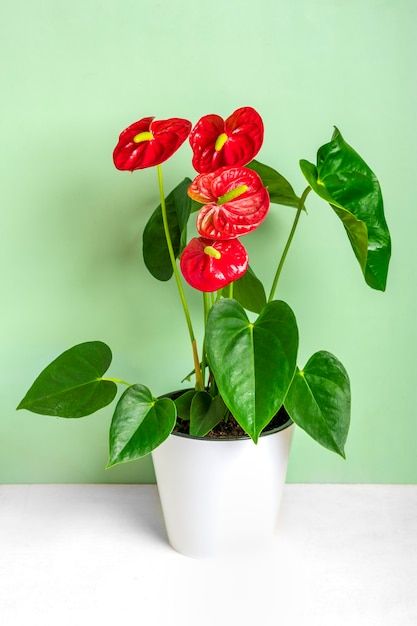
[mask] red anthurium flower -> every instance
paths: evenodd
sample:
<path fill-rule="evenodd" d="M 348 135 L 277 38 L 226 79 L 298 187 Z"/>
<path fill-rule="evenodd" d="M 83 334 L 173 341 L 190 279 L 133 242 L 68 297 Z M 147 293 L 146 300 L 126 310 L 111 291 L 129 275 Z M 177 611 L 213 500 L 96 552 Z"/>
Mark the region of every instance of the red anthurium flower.
<path fill-rule="evenodd" d="M 197 230 L 202 237 L 213 239 L 229 239 L 246 234 L 257 228 L 266 217 L 270 203 L 268 192 L 257 173 L 247 168 L 237 167 L 230 168 L 225 167 L 208 174 L 201 174 L 196 177 L 188 189 L 188 195 L 196 201 L 204 204 L 197 216 Z"/>
<path fill-rule="evenodd" d="M 252 107 L 241 107 L 225 120 L 219 116 L 214 114 L 204 116 L 196 124 L 191 132 L 189 140 L 193 151 L 193 167 L 200 173 L 208 173 L 224 166 L 243 166 L 249 163 L 259 151 L 263 142 L 264 128 L 261 116 Z"/>
<path fill-rule="evenodd" d="M 243 245 L 236 239 L 216 241 L 200 238 L 192 238 L 183 251 L 180 260 L 181 270 L 186 281 L 194 288 L 204 292 L 211 292 L 221 289 L 242 276 L 248 268 L 248 255 Z"/>
<path fill-rule="evenodd" d="M 182 144 L 188 136 L 192 125 L 188 120 L 177 118 L 154 121 L 154 117 L 147 117 L 135 122 L 123 131 L 120 135 L 118 143 L 113 153 L 114 163 L 117 169 L 133 171 L 154 166 L 166 161 Z"/>

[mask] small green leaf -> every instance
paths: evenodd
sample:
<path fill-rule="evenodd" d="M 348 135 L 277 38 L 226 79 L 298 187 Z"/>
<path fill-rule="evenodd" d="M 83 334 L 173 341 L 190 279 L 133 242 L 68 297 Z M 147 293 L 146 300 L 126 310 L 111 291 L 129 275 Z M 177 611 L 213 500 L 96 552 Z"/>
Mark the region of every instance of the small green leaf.
<path fill-rule="evenodd" d="M 259 314 L 266 304 L 266 297 L 264 288 L 262 283 L 256 276 L 250 266 L 243 276 L 233 283 L 233 296 L 245 309 Z M 228 289 L 227 287 L 222 292 L 227 293 Z"/>
<path fill-rule="evenodd" d="M 101 380 L 102 375 L 107 371 L 112 359 L 111 349 L 106 345 L 98 340 L 77 345 L 66 351 L 58 357 L 44 369 L 27 392 L 17 409 L 26 409 L 35 413 L 70 418 L 79 418 L 90 414 L 102 408 L 112 402 L 117 392 L 117 385 L 111 381 Z"/>
<path fill-rule="evenodd" d="M 199 437 L 203 437 L 208 433 L 223 419 L 227 412 L 227 408 L 222 398 L 218 395 L 213 397 L 205 391 L 195 392 L 195 394 L 191 404 L 190 435 Z"/>
<path fill-rule="evenodd" d="M 197 392 L 193 389 L 185 392 L 174 401 L 176 406 L 177 412 L 179 418 L 186 421 L 190 420 L 190 416 L 191 404 L 194 396 Z"/>
<path fill-rule="evenodd" d="M 232 414 L 248 435 L 256 442 L 260 433 L 282 405 L 295 371 L 298 346 L 298 332 L 295 317 L 289 306 L 281 301 L 273 301 L 267 304 L 255 322 L 251 323 L 241 305 L 235 299 L 222 299 L 211 308 L 208 318 L 206 330 L 207 356 L 220 393 Z"/>
<path fill-rule="evenodd" d="M 121 397 L 116 407 L 110 427 L 110 448 L 108 468 L 117 464 L 135 460 L 148 454 L 162 443 L 172 431 L 176 422 L 176 412 L 175 403 L 169 398 L 154 398 L 148 388 L 138 383 L 129 387 Z"/>
<path fill-rule="evenodd" d="M 383 202 L 380 186 L 375 175 L 359 155 L 344 140 L 338 129 L 335 129 L 331 142 L 321 147 L 317 154 L 317 167 L 305 160 L 300 161 L 301 170 L 313 190 L 322 198 L 328 202 L 341 220 L 345 228 L 352 247 L 368 285 L 372 288 L 385 291 L 388 269 L 391 252 L 391 242 L 388 227 L 384 217 Z"/>
<path fill-rule="evenodd" d="M 316 353 L 311 357 L 303 370 L 296 372 L 285 401 L 285 408 L 293 421 L 304 430 L 315 440 L 326 448 L 339 454 L 345 459 L 344 448 L 348 433 L 350 420 L 350 384 L 348 375 L 344 367 L 332 353 L 321 351 Z"/>
<path fill-rule="evenodd" d="M 274 169 L 255 160 L 254 160 L 246 166 L 258 173 L 261 178 L 263 183 L 268 189 L 271 203 L 294 207 L 294 208 L 298 208 L 300 198 L 295 193 L 289 182 L 280 174 Z"/>
<path fill-rule="evenodd" d="M 145 264 L 151 274 L 159 280 L 166 281 L 171 278 L 173 271 L 168 251 L 163 223 L 161 205 L 159 205 L 150 218 L 143 232 L 143 255 Z M 188 188 L 191 183 L 190 178 L 185 178 L 165 199 L 169 229 L 175 256 L 179 255 L 185 244 L 187 225 L 191 209 L 191 200 L 187 193 Z"/>

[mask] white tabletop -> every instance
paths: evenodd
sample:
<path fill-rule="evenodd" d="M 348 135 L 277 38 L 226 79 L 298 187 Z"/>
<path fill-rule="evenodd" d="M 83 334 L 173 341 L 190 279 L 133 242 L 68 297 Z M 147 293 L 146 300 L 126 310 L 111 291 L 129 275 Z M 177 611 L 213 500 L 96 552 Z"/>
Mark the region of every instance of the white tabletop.
<path fill-rule="evenodd" d="M 82 626 L 104 624 L 215 626 L 409 626 L 417 624 L 417 486 L 394 485 L 291 485 L 286 485 L 277 535 L 267 551 L 214 560 L 196 560 L 177 554 L 167 543 L 157 491 L 154 485 L 0 485 L 0 623 L 5 626 Z"/>

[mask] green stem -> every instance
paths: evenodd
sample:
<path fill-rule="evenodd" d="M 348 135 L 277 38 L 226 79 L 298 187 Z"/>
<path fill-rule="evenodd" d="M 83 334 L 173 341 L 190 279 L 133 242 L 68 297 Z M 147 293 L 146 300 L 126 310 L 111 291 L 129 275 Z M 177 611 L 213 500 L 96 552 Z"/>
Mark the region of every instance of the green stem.
<path fill-rule="evenodd" d="M 209 294 L 207 292 L 203 292 L 204 312 L 204 326 L 206 326 L 208 315 L 211 307 L 210 298 Z"/>
<path fill-rule="evenodd" d="M 175 255 L 169 230 L 163 183 L 162 170 L 161 165 L 157 165 L 158 179 L 162 216 L 165 235 L 170 259 L 174 275 L 184 312 L 189 333 L 192 346 L 194 364 L 196 379 L 196 388 L 203 389 L 204 387 L 197 350 L 197 347 L 188 306 L 177 266 Z"/>
<path fill-rule="evenodd" d="M 129 387 L 131 384 L 127 382 L 117 378 L 109 378 L 103 377 L 98 380 L 114 382 L 125 385 Z"/>
<path fill-rule="evenodd" d="M 309 185 L 304 191 L 301 197 L 298 205 L 295 219 L 286 244 L 279 262 L 272 286 L 268 302 L 272 301 L 274 297 L 280 275 L 288 252 L 297 227 L 300 216 L 304 206 L 305 200 L 311 190 Z"/>
<path fill-rule="evenodd" d="M 207 292 L 203 292 L 204 314 L 204 330 L 206 328 L 208 316 L 211 307 L 210 302 L 210 297 Z M 206 385 L 205 378 L 205 374 L 207 361 L 206 356 L 206 347 L 205 330 L 204 331 L 203 351 L 202 354 L 202 373 L 204 388 L 204 390 Z"/>

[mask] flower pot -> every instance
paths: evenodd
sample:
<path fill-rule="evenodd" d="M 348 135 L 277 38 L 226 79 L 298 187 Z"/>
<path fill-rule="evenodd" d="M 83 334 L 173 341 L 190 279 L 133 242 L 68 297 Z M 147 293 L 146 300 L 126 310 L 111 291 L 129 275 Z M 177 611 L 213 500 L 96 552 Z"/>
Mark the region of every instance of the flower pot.
<path fill-rule="evenodd" d="M 173 433 L 152 454 L 163 513 L 169 541 L 172 547 L 182 554 L 194 557 L 209 557 L 255 549 L 272 539 L 276 526 L 281 497 L 285 482 L 289 452 L 294 426 L 289 418 L 282 426 L 275 430 L 261 435 L 256 445 L 247 436 L 232 439 L 196 438 L 181 434 Z"/>

